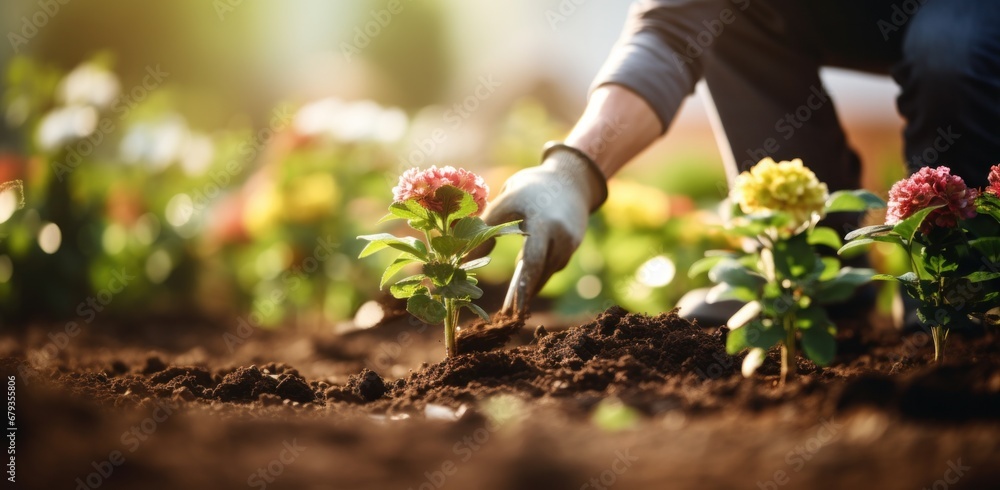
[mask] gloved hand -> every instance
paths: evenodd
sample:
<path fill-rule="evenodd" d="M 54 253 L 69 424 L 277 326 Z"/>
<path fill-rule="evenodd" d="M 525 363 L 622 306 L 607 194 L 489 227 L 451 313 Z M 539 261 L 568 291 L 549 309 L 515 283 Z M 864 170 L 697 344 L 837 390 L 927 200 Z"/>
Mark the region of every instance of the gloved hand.
<path fill-rule="evenodd" d="M 592 160 L 583 152 L 560 143 L 546 144 L 541 165 L 519 171 L 507 180 L 499 195 L 484 212 L 483 219 L 490 225 L 521 219 L 521 227 L 527 236 L 503 310 L 508 313 L 522 314 L 530 300 L 554 273 L 564 268 L 584 237 L 590 213 L 597 209 L 607 199 L 607 185 L 604 175 Z"/>

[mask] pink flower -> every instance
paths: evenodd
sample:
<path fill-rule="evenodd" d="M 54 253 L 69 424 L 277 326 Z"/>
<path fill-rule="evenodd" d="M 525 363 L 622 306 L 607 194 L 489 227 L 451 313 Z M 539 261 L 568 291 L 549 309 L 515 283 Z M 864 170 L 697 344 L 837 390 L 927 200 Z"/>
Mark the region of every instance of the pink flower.
<path fill-rule="evenodd" d="M 415 199 L 424 207 L 429 210 L 439 212 L 443 210 L 443 205 L 434 199 L 435 193 L 439 188 L 450 185 L 471 194 L 478 208 L 474 215 L 481 213 L 485 208 L 489 193 L 489 189 L 482 177 L 464 169 L 457 169 L 451 166 L 439 168 L 432 166 L 427 169 L 412 168 L 403 173 L 400 178 L 397 186 L 393 188 L 394 202 L 400 202 Z"/>
<path fill-rule="evenodd" d="M 999 164 L 992 167 L 988 177 L 989 185 L 985 191 L 991 193 L 995 195 L 1000 196 L 1000 164 Z"/>
<path fill-rule="evenodd" d="M 974 202 L 978 194 L 976 189 L 967 187 L 962 178 L 950 174 L 950 169 L 944 166 L 936 168 L 925 167 L 909 177 L 894 184 L 889 193 L 889 201 L 886 219 L 886 224 L 893 225 L 905 219 L 921 209 L 931 206 L 945 205 L 929 214 L 920 231 L 927 232 L 934 226 L 943 227 L 954 227 L 960 219 L 973 218 L 977 214 Z"/>

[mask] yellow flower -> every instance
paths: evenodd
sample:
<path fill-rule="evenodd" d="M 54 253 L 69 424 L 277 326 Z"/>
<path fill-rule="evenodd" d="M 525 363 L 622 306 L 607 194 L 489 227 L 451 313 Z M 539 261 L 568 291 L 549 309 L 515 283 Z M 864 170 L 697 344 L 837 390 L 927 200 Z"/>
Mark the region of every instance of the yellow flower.
<path fill-rule="evenodd" d="M 825 183 L 819 182 L 814 173 L 803 165 L 801 159 L 777 162 L 770 158 L 765 158 L 748 171 L 743 172 L 737 177 L 732 197 L 744 213 L 750 214 L 774 212 L 783 212 L 792 217 L 793 222 L 789 224 L 789 228 L 796 228 L 811 221 L 814 215 L 823 217 L 825 203 L 828 197 L 828 190 Z"/>
<path fill-rule="evenodd" d="M 670 217 L 670 198 L 657 188 L 626 180 L 618 179 L 613 179 L 608 183 L 609 191 L 609 196 L 603 207 L 604 214 L 619 224 L 631 228 L 661 228 Z"/>

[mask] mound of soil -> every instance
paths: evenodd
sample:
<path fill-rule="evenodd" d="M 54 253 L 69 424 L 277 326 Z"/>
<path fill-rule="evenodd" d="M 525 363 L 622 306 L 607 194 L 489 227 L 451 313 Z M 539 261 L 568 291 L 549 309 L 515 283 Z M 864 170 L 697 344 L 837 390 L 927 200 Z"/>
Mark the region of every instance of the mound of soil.
<path fill-rule="evenodd" d="M 800 358 L 798 376 L 781 386 L 776 349 L 755 378 L 743 379 L 739 372 L 742 357 L 725 354 L 725 329 L 704 328 L 669 313 L 651 317 L 611 308 L 590 322 L 573 328 L 525 330 L 520 320 L 506 319 L 465 329 L 459 341 L 464 353 L 436 363 L 424 363 L 394 379 L 367 368 L 357 351 L 377 351 L 393 345 L 397 361 L 404 350 L 441 352 L 437 331 L 405 338 L 389 329 L 382 338 L 256 338 L 236 362 L 222 354 L 209 355 L 198 349 L 174 354 L 150 353 L 140 346 L 109 349 L 110 339 L 79 340 L 45 366 L 37 367 L 30 384 L 18 385 L 18 414 L 28 437 L 19 448 L 23 474 L 36 478 L 25 488 L 63 488 L 111 481 L 105 488 L 238 488 L 263 482 L 266 488 L 325 488 L 325 482 L 346 488 L 440 488 L 447 479 L 447 488 L 580 488 L 607 475 L 622 479 L 622 488 L 704 487 L 710 481 L 722 486 L 777 488 L 790 475 L 809 489 L 872 485 L 886 488 L 934 486 L 951 464 L 973 464 L 973 473 L 960 481 L 973 488 L 1000 476 L 987 462 L 1000 458 L 1000 347 L 996 333 L 949 339 L 948 363 L 929 364 L 930 347 L 907 338 L 864 338 L 844 328 L 833 365 L 822 369 Z M 591 423 L 596 404 L 615 399 L 645 414 L 628 431 L 611 433 Z M 489 424 L 482 403 L 498 395 L 521 400 L 519 421 L 504 429 Z M 0 367 L 4 375 L 24 376 L 28 348 L 0 339 Z M 812 466 L 795 467 L 795 448 L 805 447 L 832 431 L 808 457 L 823 451 Z M 112 476 L 101 476 L 117 450 L 128 462 Z M 456 423 L 433 420 L 443 405 L 455 411 Z M 614 460 L 630 466 L 629 473 L 608 473 Z M 510 337 L 523 338 L 522 346 L 505 347 Z M 304 447 L 302 461 L 285 458 Z M 353 366 L 342 372 L 329 372 L 329 366 Z M 866 468 L 857 475 L 843 469 Z M 718 473 L 720 464 L 735 471 Z"/>
<path fill-rule="evenodd" d="M 776 348 L 755 378 L 743 379 L 739 373 L 742 357 L 725 354 L 725 329 L 706 329 L 680 318 L 673 311 L 653 317 L 633 314 L 614 306 L 589 323 L 550 334 L 541 326 L 529 345 L 481 352 L 476 350 L 500 346 L 524 325 L 520 320 L 502 319 L 492 328 L 481 323 L 465 330 L 459 341 L 472 351 L 426 366 L 400 379 L 388 380 L 368 368 L 349 376 L 343 385 L 319 380 L 308 381 L 293 367 L 278 362 L 210 371 L 204 367 L 168 365 L 158 357 L 149 357 L 140 371 L 131 373 L 121 368 L 92 373 L 57 373 L 57 382 L 80 394 L 113 405 L 136 404 L 151 396 L 179 399 L 234 403 L 349 405 L 366 413 L 420 413 L 429 403 L 457 408 L 500 394 L 550 401 L 573 413 L 584 413 L 609 396 L 651 415 L 679 409 L 691 414 L 704 414 L 723 409 L 756 412 L 789 402 L 817 413 L 831 414 L 862 406 L 878 407 L 907 417 L 943 420 L 1000 419 L 1000 360 L 994 336 L 985 336 L 949 346 L 951 358 L 961 361 L 910 369 L 914 360 L 879 347 L 825 370 L 800 357 L 797 377 L 782 387 L 777 381 L 778 363 Z M 125 364 L 115 359 L 112 366 Z"/>

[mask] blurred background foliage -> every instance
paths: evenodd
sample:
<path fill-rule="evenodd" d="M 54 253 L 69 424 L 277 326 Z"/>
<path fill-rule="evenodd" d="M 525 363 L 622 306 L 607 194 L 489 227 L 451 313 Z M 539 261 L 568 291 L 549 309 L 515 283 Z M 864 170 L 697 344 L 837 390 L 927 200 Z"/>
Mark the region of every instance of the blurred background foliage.
<path fill-rule="evenodd" d="M 484 174 L 496 195 L 508 175 L 536 162 L 543 142 L 564 136 L 585 98 L 584 88 L 567 95 L 556 81 L 560 75 L 502 60 L 486 71 L 463 55 L 469 48 L 461 34 L 473 28 L 454 19 L 462 4 L 445 0 L 408 2 L 384 25 L 376 24 L 391 2 L 295 2 L 295 7 L 232 1 L 138 2 L 105 0 L 67 2 L 51 14 L 35 2 L 6 2 L 1 8 L 11 48 L 0 53 L 3 75 L 0 91 L 0 181 L 24 180 L 26 205 L 0 224 L 0 321 L 15 326 L 34 319 L 174 317 L 229 320 L 252 313 L 262 325 L 325 329 L 351 319 L 364 302 L 381 297 L 376 283 L 389 258 L 355 259 L 362 245 L 355 237 L 390 225 L 375 225 L 389 203 L 396 177 L 409 166 L 456 164 Z M 685 291 L 705 284 L 687 278 L 686 269 L 708 249 L 733 247 L 718 230 L 715 208 L 726 192 L 725 177 L 709 132 L 700 128 L 696 139 L 648 152 L 622 176 L 612 181 L 609 202 L 592 218 L 590 233 L 564 273 L 557 274 L 542 292 L 557 313 L 584 317 L 615 303 L 650 314 L 669 309 Z M 502 296 L 521 242 L 502 239 L 482 279 Z M 902 173 L 890 164 L 875 178 L 884 189 Z M 876 262 L 888 269 L 899 268 L 890 255 Z M 625 1 L 612 7 L 623 16 Z"/>

